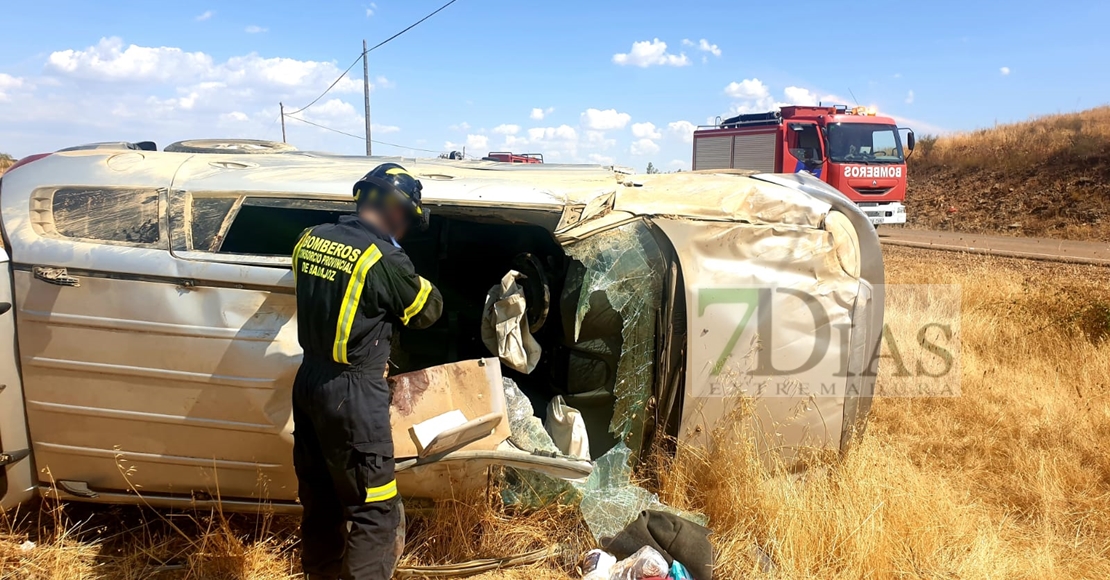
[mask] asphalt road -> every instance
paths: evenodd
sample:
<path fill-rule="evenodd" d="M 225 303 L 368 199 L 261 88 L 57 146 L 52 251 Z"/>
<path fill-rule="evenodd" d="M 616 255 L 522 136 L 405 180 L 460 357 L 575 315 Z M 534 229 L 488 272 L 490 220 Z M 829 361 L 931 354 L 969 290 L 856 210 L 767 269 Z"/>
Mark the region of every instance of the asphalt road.
<path fill-rule="evenodd" d="M 1051 239 L 993 236 L 955 232 L 904 229 L 900 227 L 879 227 L 878 232 L 881 243 L 888 244 L 938 250 L 967 252 L 1019 258 L 1110 266 L 1110 243 L 1100 242 L 1083 242 Z"/>

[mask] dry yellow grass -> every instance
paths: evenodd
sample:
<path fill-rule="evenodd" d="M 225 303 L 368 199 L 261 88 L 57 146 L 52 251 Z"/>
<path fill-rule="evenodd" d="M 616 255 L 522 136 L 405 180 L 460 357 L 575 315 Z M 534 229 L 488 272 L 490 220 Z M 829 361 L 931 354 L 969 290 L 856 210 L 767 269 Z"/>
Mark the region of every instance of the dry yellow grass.
<path fill-rule="evenodd" d="M 815 460 L 804 476 L 796 479 L 763 466 L 750 447 L 731 443 L 745 440 L 742 420 L 714 435 L 722 445 L 712 457 L 686 448 L 660 472 L 660 492 L 673 505 L 704 510 L 716 532 L 721 578 L 1110 578 L 1110 270 L 894 248 L 886 251 L 890 283 L 945 283 L 962 285 L 962 396 L 957 398 L 877 400 L 868 432 L 842 461 Z M 143 578 L 158 561 L 180 566 L 160 573 L 157 578 L 292 578 L 296 570 L 294 521 L 192 514 L 173 516 L 135 509 L 98 510 L 68 505 L 65 513 L 40 511 L 11 525 L 0 542 L 0 578 Z M 558 541 L 581 546 L 588 541 L 574 510 L 553 508 L 516 519 L 503 512 L 488 497 L 448 503 L 438 515 L 412 523 L 407 562 L 434 563 L 507 555 Z M 561 578 L 570 572 L 565 559 L 543 567 L 486 574 L 485 579 Z M 904 324 L 919 312 L 890 312 L 891 325 Z M 39 544 L 25 553 L 18 545 L 30 536 Z"/>
<path fill-rule="evenodd" d="M 922 138 L 919 148 L 911 158 L 914 169 L 923 169 L 939 165 L 962 167 L 987 167 L 997 170 L 1022 170 L 1063 155 L 1076 159 L 1106 157 L 1110 144 L 1110 106 L 1103 106 L 1079 112 L 1042 116 L 1023 122 L 996 126 L 969 132 L 947 135 L 937 138 Z"/>
<path fill-rule="evenodd" d="M 16 160 L 9 155 L 4 153 L 0 153 L 0 175 L 2 175 L 10 166 L 14 164 Z"/>
<path fill-rule="evenodd" d="M 971 132 L 920 138 L 918 148 L 909 159 L 909 187 L 906 200 L 908 220 L 915 227 L 1013 235 L 1093 240 L 1106 240 L 1110 235 L 1110 105 L 1084 111 L 1045 116 L 1018 123 L 996 126 Z"/>
<path fill-rule="evenodd" d="M 720 446 L 735 451 L 710 457 L 690 449 L 680 455 L 664 493 L 673 502 L 709 512 L 718 531 L 723 578 L 754 576 L 761 565 L 753 546 L 759 545 L 787 578 L 1110 578 L 1110 385 L 1110 270 L 893 249 L 887 254 L 891 282 L 962 284 L 962 398 L 877 400 L 868 433 L 843 462 L 811 470 L 801 481 L 766 475 L 750 447 Z M 716 436 L 726 442 L 742 436 L 742 421 Z M 892 325 L 914 314 L 891 312 Z"/>

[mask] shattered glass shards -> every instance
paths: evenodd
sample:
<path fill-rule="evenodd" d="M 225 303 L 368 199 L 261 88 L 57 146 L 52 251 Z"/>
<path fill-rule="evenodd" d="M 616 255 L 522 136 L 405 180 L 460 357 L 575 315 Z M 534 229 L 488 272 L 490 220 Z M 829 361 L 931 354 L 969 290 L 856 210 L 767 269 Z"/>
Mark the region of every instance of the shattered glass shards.
<path fill-rule="evenodd" d="M 534 509 L 557 502 L 568 504 L 578 503 L 582 495 L 567 481 L 532 471 L 505 467 L 501 472 L 501 499 L 507 505 Z M 534 409 L 530 401 L 511 378 L 502 378 L 506 401 L 506 410 L 509 417 L 511 434 L 510 441 L 516 447 L 529 452 L 541 452 L 547 454 L 555 454 L 559 451 L 538 417 L 534 416 Z"/>
<path fill-rule="evenodd" d="M 656 318 L 660 305 L 665 260 L 649 228 L 644 222 L 636 221 L 593 236 L 565 248 L 568 254 L 583 266 L 583 272 L 571 271 L 566 281 L 566 287 L 582 286 L 577 298 L 574 322 L 575 348 L 594 353 L 599 362 L 616 347 L 616 341 L 598 331 L 617 326 L 607 310 L 620 316 L 620 354 L 612 387 L 615 404 L 608 430 L 621 442 L 597 458 L 592 474 L 585 481 L 569 482 L 530 472 L 506 469 L 503 477 L 502 498 L 506 503 L 522 506 L 536 506 L 555 501 L 579 504 L 584 518 L 596 539 L 615 535 L 647 509 L 666 511 L 704 525 L 708 522 L 704 516 L 675 509 L 663 504 L 655 494 L 635 484 L 632 479 L 634 458 L 638 456 L 642 445 L 649 401 L 653 392 L 656 346 Z M 545 441 L 554 447 L 524 394 L 507 380 L 506 394 L 515 445 L 530 449 L 542 449 Z M 571 379 L 592 386 L 604 375 L 602 364 L 574 369 Z M 594 328 L 583 334 L 583 321 L 593 309 Z"/>
<path fill-rule="evenodd" d="M 582 321 L 591 308 L 591 297 L 598 292 L 603 293 L 612 309 L 620 314 L 622 321 L 622 352 L 618 363 L 613 393 L 616 400 L 609 430 L 637 453 L 642 443 L 647 405 L 652 393 L 656 331 L 656 314 L 660 304 L 664 262 L 656 241 L 645 222 L 636 221 L 590 237 L 566 248 L 569 255 L 585 267 L 575 318 L 575 340 L 580 336 Z"/>
<path fill-rule="evenodd" d="M 510 440 L 516 447 L 529 452 L 541 451 L 547 453 L 558 453 L 559 450 L 547 432 L 541 420 L 534 415 L 534 409 L 530 401 L 511 378 L 502 378 L 505 394 L 507 413 L 509 417 L 511 435 Z"/>
<path fill-rule="evenodd" d="M 662 503 L 657 495 L 637 485 L 632 482 L 632 450 L 621 443 L 596 460 L 593 471 L 584 484 L 576 486 L 582 495 L 580 510 L 595 540 L 614 536 L 634 520 L 645 510 L 655 510 L 668 512 L 705 526 L 709 520 L 703 515 L 673 508 Z"/>

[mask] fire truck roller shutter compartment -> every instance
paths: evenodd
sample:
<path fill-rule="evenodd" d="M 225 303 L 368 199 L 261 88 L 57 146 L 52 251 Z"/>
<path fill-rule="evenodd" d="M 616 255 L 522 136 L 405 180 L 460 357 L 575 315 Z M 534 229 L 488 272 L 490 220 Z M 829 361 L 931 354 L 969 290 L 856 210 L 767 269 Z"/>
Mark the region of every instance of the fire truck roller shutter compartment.
<path fill-rule="evenodd" d="M 763 172 L 775 172 L 775 158 L 776 132 L 736 135 L 733 150 L 732 163 L 731 167 L 735 169 L 745 169 Z"/>

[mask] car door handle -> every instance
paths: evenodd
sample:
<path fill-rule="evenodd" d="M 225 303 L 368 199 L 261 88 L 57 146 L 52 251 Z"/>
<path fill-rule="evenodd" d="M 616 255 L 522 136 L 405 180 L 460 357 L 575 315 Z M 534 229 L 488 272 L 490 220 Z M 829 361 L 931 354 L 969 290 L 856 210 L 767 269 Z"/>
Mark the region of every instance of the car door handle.
<path fill-rule="evenodd" d="M 54 285 L 73 287 L 80 287 L 80 282 L 79 278 L 68 275 L 66 268 L 60 268 L 40 266 L 34 266 L 33 273 L 35 278 Z"/>
<path fill-rule="evenodd" d="M 12 304 L 9 302 L 0 302 L 0 315 L 2 315 L 6 313 L 12 308 Z"/>

